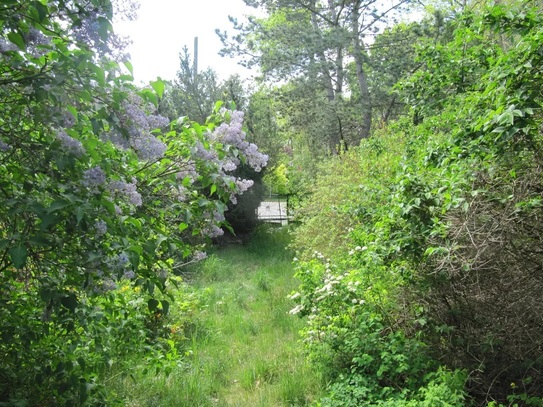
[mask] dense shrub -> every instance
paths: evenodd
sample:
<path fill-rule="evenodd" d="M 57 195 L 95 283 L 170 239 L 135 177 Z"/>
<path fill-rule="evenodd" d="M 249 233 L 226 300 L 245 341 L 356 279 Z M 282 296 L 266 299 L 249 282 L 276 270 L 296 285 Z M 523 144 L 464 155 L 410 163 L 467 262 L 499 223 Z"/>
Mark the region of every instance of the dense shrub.
<path fill-rule="evenodd" d="M 78 1 L 4 1 L 0 6 L 0 261 L 0 402 L 10 405 L 69 405 L 114 403 L 101 377 L 128 352 L 150 356 L 149 364 L 157 367 L 164 350 L 162 318 L 169 312 L 171 298 L 167 296 L 168 281 L 176 270 L 202 257 L 201 245 L 209 238 L 221 233 L 226 203 L 249 188 L 251 183 L 232 174 L 241 163 L 260 171 L 268 159 L 244 138 L 242 113 L 224 108 L 219 104 L 207 122 L 200 124 L 183 120 L 172 122 L 156 114 L 157 102 L 165 87 L 160 80 L 141 90 L 132 84 L 131 63 L 115 61 L 110 33 L 114 6 L 107 0 Z"/>
<path fill-rule="evenodd" d="M 485 405 L 490 402 L 498 404 L 541 405 L 543 397 L 541 279 L 541 161 L 543 150 L 541 132 L 542 38 L 541 15 L 524 4 L 514 11 L 498 7 L 489 8 L 480 15 L 468 14 L 461 18 L 449 44 L 428 43 L 419 53 L 420 70 L 403 86 L 418 114 L 415 124 L 402 119 L 371 140 L 363 142 L 359 151 L 333 163 L 316 184 L 315 194 L 307 201 L 295 244 L 305 261 L 313 250 L 324 250 L 323 262 L 303 263 L 298 276 L 303 282 L 295 296 L 300 305 L 292 311 L 308 314 L 308 328 L 304 333 L 308 354 L 331 374 L 330 395 L 322 401 L 323 405 L 378 405 L 379 400 L 396 405 Z M 387 149 L 385 154 L 377 154 L 379 143 Z M 461 389 L 465 374 L 467 398 Z"/>

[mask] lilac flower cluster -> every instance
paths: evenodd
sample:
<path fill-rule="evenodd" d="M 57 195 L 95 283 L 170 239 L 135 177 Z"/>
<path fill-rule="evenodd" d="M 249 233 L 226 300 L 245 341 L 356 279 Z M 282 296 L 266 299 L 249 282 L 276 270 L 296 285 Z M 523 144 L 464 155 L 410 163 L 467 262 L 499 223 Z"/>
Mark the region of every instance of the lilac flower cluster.
<path fill-rule="evenodd" d="M 50 44 L 50 39 L 46 36 L 39 30 L 35 28 L 30 28 L 29 32 L 24 35 L 25 41 L 25 43 L 35 45 L 43 45 Z"/>
<path fill-rule="evenodd" d="M 207 253 L 206 253 L 202 251 L 195 251 L 193 254 L 193 261 L 198 262 L 203 260 L 207 258 Z"/>
<path fill-rule="evenodd" d="M 222 170 L 226 172 L 231 172 L 236 170 L 239 164 L 239 160 L 235 159 L 229 159 L 231 160 L 226 160 L 222 162 Z"/>
<path fill-rule="evenodd" d="M 132 146 L 136 151 L 141 159 L 149 161 L 153 161 L 163 157 L 165 152 L 167 148 L 165 144 L 152 135 L 148 134 L 133 139 Z"/>
<path fill-rule="evenodd" d="M 212 150 L 207 150 L 203 145 L 201 142 L 197 142 L 194 148 L 194 157 L 200 159 L 208 161 L 216 161 L 218 157 L 218 155 L 216 151 Z"/>
<path fill-rule="evenodd" d="M 254 185 L 254 180 L 238 179 L 237 178 L 236 183 L 237 190 L 240 195 Z"/>
<path fill-rule="evenodd" d="M 74 126 L 75 122 L 75 118 L 71 112 L 67 111 L 62 113 L 62 122 L 64 127 L 67 128 Z"/>
<path fill-rule="evenodd" d="M 85 150 L 81 142 L 71 137 L 70 137 L 64 130 L 57 131 L 56 137 L 60 142 L 62 146 L 67 152 L 76 156 L 76 157 L 80 157 L 85 154 Z"/>
<path fill-rule="evenodd" d="M 148 114 L 145 110 L 143 101 L 138 95 L 131 95 L 128 99 L 123 102 L 122 111 L 120 114 L 120 121 L 122 125 L 127 131 L 129 136 L 129 140 L 124 140 L 117 134 L 110 135 L 110 140 L 116 144 L 124 148 L 132 147 L 141 159 L 149 161 L 157 160 L 163 156 L 167 148 L 165 144 L 154 136 L 151 132 L 156 129 L 168 126 L 169 122 L 167 118 L 157 115 Z"/>
<path fill-rule="evenodd" d="M 183 169 L 181 169 L 178 173 L 177 171 L 176 178 L 181 181 L 182 181 L 186 178 L 188 178 L 190 183 L 192 183 L 197 179 L 199 175 L 197 171 L 196 170 L 196 166 L 194 161 L 190 160 L 183 164 Z"/>
<path fill-rule="evenodd" d="M 9 150 L 13 147 L 8 144 L 0 140 L 0 151 L 5 152 L 9 151 Z"/>
<path fill-rule="evenodd" d="M 3 54 L 10 51 L 15 51 L 18 49 L 16 45 L 7 40 L 3 38 L 0 38 L 0 54 Z"/>
<path fill-rule="evenodd" d="M 26 52 L 32 54 L 36 58 L 45 55 L 48 51 L 39 45 L 49 45 L 51 42 L 50 38 L 46 36 L 39 30 L 35 28 L 31 28 L 27 33 L 23 35 L 25 41 L 26 47 Z"/>
<path fill-rule="evenodd" d="M 106 176 L 103 170 L 98 165 L 92 168 L 84 171 L 82 185 L 90 189 L 94 192 L 96 192 L 98 187 L 104 184 L 106 180 Z"/>
<path fill-rule="evenodd" d="M 243 151 L 247 159 L 248 164 L 252 167 L 255 171 L 260 172 L 262 168 L 266 166 L 269 157 L 267 155 L 263 154 L 258 151 L 258 147 L 254 144 L 250 143 Z"/>
<path fill-rule="evenodd" d="M 116 282 L 109 278 L 105 278 L 102 282 L 101 289 L 102 292 L 108 292 L 117 289 L 117 285 Z"/>
<path fill-rule="evenodd" d="M 96 49 L 104 49 L 105 45 L 99 33 L 100 25 L 98 20 L 100 16 L 97 12 L 89 12 L 83 19 L 79 20 L 78 25 L 71 26 L 74 36 L 75 40 L 81 43 L 88 44 L 92 46 Z"/>
<path fill-rule="evenodd" d="M 97 236 L 99 237 L 105 235 L 107 232 L 107 226 L 106 222 L 102 220 L 99 220 L 95 222 L 94 227 L 96 235 Z"/>
<path fill-rule="evenodd" d="M 223 114 L 227 113 L 230 117 L 230 123 L 223 123 L 214 130 L 210 137 L 211 139 L 224 144 L 230 145 L 238 149 L 246 158 L 249 166 L 258 172 L 267 165 L 269 156 L 260 152 L 255 144 L 246 141 L 246 134 L 242 129 L 244 114 L 240 111 L 234 111 L 222 110 Z M 230 168 L 233 168 L 232 164 L 238 165 L 234 162 L 231 161 L 225 164 Z M 225 169 L 225 171 L 231 171 L 226 169 Z"/>
<path fill-rule="evenodd" d="M 221 236 L 225 233 L 224 232 L 221 228 L 214 224 L 210 224 L 205 226 L 202 230 L 202 234 L 210 238 L 213 238 Z"/>
<path fill-rule="evenodd" d="M 131 280 L 135 278 L 136 276 L 135 272 L 131 270 L 128 270 L 124 272 L 123 277 L 124 278 L 128 280 Z"/>
<path fill-rule="evenodd" d="M 135 179 L 133 179 L 131 184 L 121 180 L 110 182 L 108 188 L 114 197 L 121 196 L 128 199 L 131 204 L 135 206 L 141 206 L 143 201 L 141 194 L 137 190 L 137 184 Z"/>

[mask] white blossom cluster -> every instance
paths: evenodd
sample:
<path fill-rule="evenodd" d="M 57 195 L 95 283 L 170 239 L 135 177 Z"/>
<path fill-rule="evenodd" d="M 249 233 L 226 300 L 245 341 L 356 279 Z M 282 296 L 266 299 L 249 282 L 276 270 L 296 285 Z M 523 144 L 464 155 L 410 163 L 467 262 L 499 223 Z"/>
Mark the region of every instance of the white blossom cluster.
<path fill-rule="evenodd" d="M 290 295 L 289 299 L 298 304 L 288 312 L 292 315 L 301 314 L 307 315 L 313 330 L 318 333 L 319 327 L 322 322 L 321 317 L 331 310 L 338 308 L 342 309 L 359 306 L 365 303 L 364 297 L 365 293 L 361 284 L 350 271 L 341 271 L 319 252 L 315 252 L 311 261 L 303 262 L 295 261 L 300 263 L 297 267 L 297 274 L 302 281 L 301 290 Z M 315 336 L 322 339 L 320 334 Z"/>

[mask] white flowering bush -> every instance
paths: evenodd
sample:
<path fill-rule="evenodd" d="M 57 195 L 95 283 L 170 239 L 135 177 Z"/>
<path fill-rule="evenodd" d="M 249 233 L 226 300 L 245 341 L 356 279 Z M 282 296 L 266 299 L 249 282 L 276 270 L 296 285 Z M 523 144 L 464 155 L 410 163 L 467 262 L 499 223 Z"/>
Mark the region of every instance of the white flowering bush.
<path fill-rule="evenodd" d="M 425 382 L 425 374 L 433 369 L 435 364 L 427 354 L 424 343 L 407 335 L 402 328 L 395 306 L 397 300 L 392 276 L 379 275 L 387 271 L 383 269 L 373 271 L 359 268 L 370 258 L 374 258 L 377 254 L 367 247 L 355 246 L 350 252 L 350 259 L 340 264 L 334 264 L 319 252 L 315 252 L 311 260 L 298 262 L 296 275 L 301 282 L 298 290 L 289 297 L 297 304 L 289 313 L 307 318 L 307 324 L 302 333 L 303 341 L 308 357 L 324 374 L 329 384 L 328 395 L 319 401 L 322 406 L 345 406 L 376 405 L 383 400 L 394 401 L 409 400 Z"/>
<path fill-rule="evenodd" d="M 0 279 L 0 401 L 33 405 L 74 405 L 108 398 L 98 373 L 121 361 L 121 354 L 129 350 L 134 355 L 158 347 L 157 324 L 149 324 L 169 311 L 168 281 L 182 266 L 206 257 L 202 250 L 207 239 L 222 234 L 226 204 L 251 187 L 251 180 L 239 179 L 231 174 L 241 162 L 259 171 L 267 162 L 267 157 L 244 138 L 242 113 L 224 108 L 220 105 L 205 124 L 182 120 L 172 123 L 154 112 L 164 87 L 160 80 L 141 90 L 131 84 L 131 65 L 110 60 L 112 6 L 107 0 L 3 2 L 0 6 Z M 128 303 L 120 287 L 130 287 L 137 296 Z"/>

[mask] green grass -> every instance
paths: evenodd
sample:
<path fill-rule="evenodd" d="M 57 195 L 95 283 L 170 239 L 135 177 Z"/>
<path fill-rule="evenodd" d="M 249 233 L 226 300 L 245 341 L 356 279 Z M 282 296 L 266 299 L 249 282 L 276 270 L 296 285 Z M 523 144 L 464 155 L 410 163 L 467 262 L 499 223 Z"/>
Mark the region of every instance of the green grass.
<path fill-rule="evenodd" d="M 249 244 L 223 248 L 198 266 L 191 277 L 191 285 L 199 297 L 199 306 L 192 316 L 192 324 L 186 326 L 185 339 L 178 343 L 181 355 L 173 371 L 168 375 L 141 374 L 144 364 L 136 367 L 134 377 L 125 379 L 118 385 L 129 406 L 191 406 L 305 406 L 318 397 L 322 386 L 318 372 L 313 371 L 305 361 L 298 333 L 303 325 L 303 321 L 287 313 L 294 305 L 287 297 L 297 286 L 290 253 L 285 250 L 288 234 L 284 229 L 266 229 L 253 238 Z M 172 316 L 176 316 L 176 309 L 172 308 Z"/>

